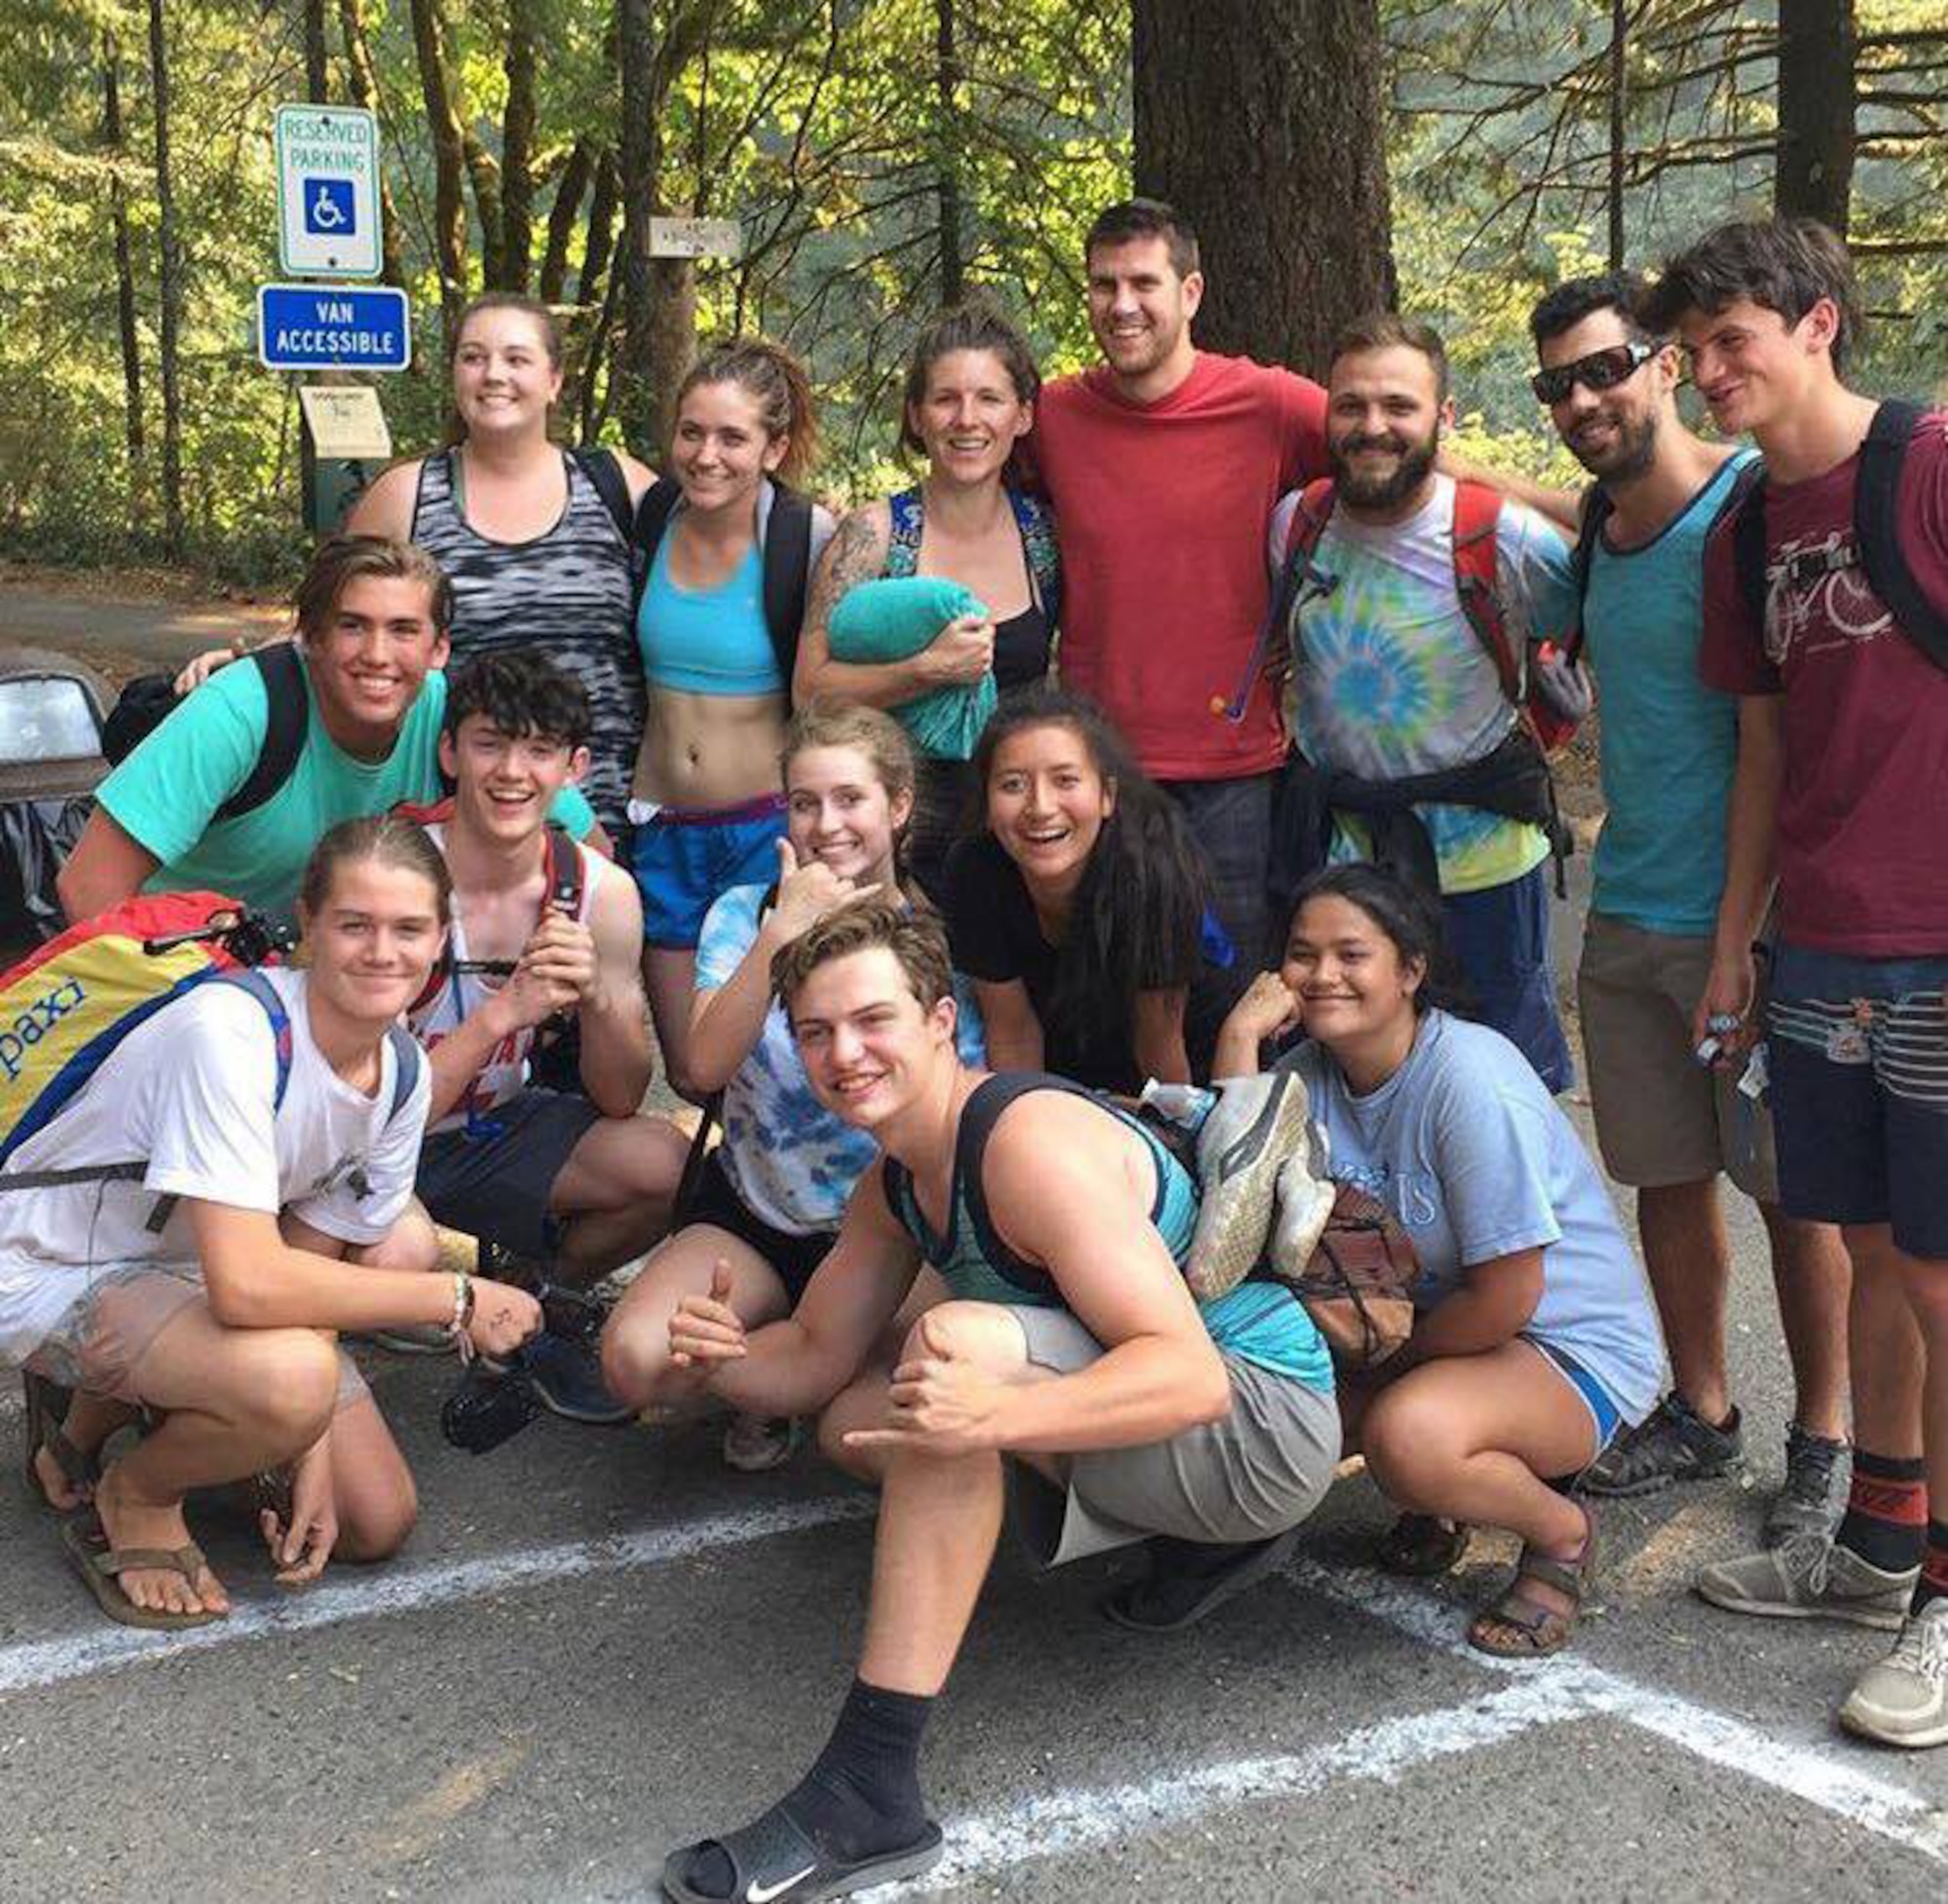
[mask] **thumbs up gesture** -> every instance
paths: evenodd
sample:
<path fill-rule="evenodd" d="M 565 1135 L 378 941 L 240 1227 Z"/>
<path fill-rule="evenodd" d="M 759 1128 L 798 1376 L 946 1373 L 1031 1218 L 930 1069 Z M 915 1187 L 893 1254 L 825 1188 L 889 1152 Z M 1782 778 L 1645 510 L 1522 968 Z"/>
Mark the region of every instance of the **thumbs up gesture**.
<path fill-rule="evenodd" d="M 849 1446 L 918 1450 L 934 1456 L 951 1456 L 1002 1448 L 1006 1444 L 1001 1417 L 1011 1392 L 1010 1385 L 995 1378 L 954 1325 L 936 1308 L 922 1315 L 911 1332 L 888 1390 L 886 1422 L 881 1428 L 851 1431 L 844 1438 Z"/>
<path fill-rule="evenodd" d="M 748 1352 L 745 1325 L 730 1304 L 732 1282 L 729 1262 L 720 1257 L 714 1262 L 708 1294 L 685 1294 L 670 1318 L 669 1329 L 672 1365 L 682 1369 L 693 1369 L 707 1374 L 720 1363 L 743 1358 Z"/>

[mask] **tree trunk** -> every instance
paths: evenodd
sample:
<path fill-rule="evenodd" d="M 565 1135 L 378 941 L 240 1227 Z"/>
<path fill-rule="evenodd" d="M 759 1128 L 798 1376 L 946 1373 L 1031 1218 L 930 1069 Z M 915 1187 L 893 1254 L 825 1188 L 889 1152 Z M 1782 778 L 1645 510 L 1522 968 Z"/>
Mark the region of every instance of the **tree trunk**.
<path fill-rule="evenodd" d="M 182 472 L 182 422 L 179 369 L 179 330 L 183 295 L 182 257 L 171 180 L 169 77 L 164 0 L 149 0 L 148 20 L 150 47 L 160 262 L 160 360 L 163 405 L 162 477 L 165 511 L 165 545 L 171 557 L 181 557 L 185 537 Z"/>
<path fill-rule="evenodd" d="M 652 261 L 652 320 L 650 369 L 651 384 L 646 434 L 628 434 L 627 445 L 636 454 L 660 467 L 674 433 L 676 391 L 696 357 L 696 284 L 694 261 L 687 258 L 656 258 Z"/>
<path fill-rule="evenodd" d="M 569 262 L 569 250 L 577 226 L 581 203 L 595 166 L 593 141 L 584 134 L 573 147 L 558 179 L 549 213 L 546 242 L 538 281 L 538 295 L 543 303 L 553 306 L 563 302 Z"/>
<path fill-rule="evenodd" d="M 1139 192 L 1173 202 L 1199 233 L 1207 286 L 1195 332 L 1203 347 L 1293 366 L 1324 377 L 1331 337 L 1352 317 L 1391 302 L 1394 290 L 1381 95 L 1382 56 L 1376 0 L 1133 0 L 1135 175 Z"/>
<path fill-rule="evenodd" d="M 117 287 L 117 311 L 125 393 L 125 439 L 128 453 L 129 498 L 131 527 L 140 520 L 145 432 L 142 405 L 141 365 L 131 245 L 125 184 L 120 168 L 125 155 L 125 136 L 119 98 L 118 52 L 113 35 L 104 33 L 102 42 L 103 139 L 114 164 L 108 182 Z"/>
<path fill-rule="evenodd" d="M 1626 255 L 1625 192 L 1627 150 L 1628 64 L 1627 58 L 1629 26 L 1628 0 L 1611 0 L 1611 36 L 1609 52 L 1609 139 L 1607 193 L 1608 267 L 1613 274 L 1624 271 Z"/>
<path fill-rule="evenodd" d="M 413 33 L 435 171 L 434 238 L 435 263 L 439 278 L 445 346 L 449 355 L 456 342 L 459 317 L 465 303 L 466 209 L 464 196 L 465 153 L 462 132 L 449 83 L 435 0 L 410 0 Z"/>
<path fill-rule="evenodd" d="M 936 37 L 936 121 L 937 208 L 940 294 L 943 305 L 958 304 L 963 294 L 962 205 L 959 169 L 960 132 L 957 89 L 961 71 L 956 42 L 955 0 L 935 0 Z"/>
<path fill-rule="evenodd" d="M 496 160 L 469 128 L 463 132 L 463 154 L 468 174 L 471 184 L 481 235 L 482 280 L 484 288 L 495 290 L 506 288 L 500 168 Z"/>
<path fill-rule="evenodd" d="M 576 301 L 582 308 L 596 308 L 602 303 L 614 253 L 619 186 L 618 163 L 614 151 L 604 148 L 598 158 L 586 225 L 581 265 L 578 278 Z"/>
<path fill-rule="evenodd" d="M 349 96 L 352 103 L 376 113 L 378 109 L 379 88 L 362 13 L 362 0 L 339 0 L 339 19 L 345 48 Z M 386 283 L 404 288 L 404 279 L 399 246 L 398 222 L 387 171 L 382 163 L 379 183 L 382 236 L 382 279 Z"/>
<path fill-rule="evenodd" d="M 1853 0 L 1779 0 L 1779 130 L 1775 180 L 1775 205 L 1778 214 L 1815 216 L 1844 237 L 1848 228 L 1855 147 L 1856 37 Z"/>
<path fill-rule="evenodd" d="M 508 93 L 504 116 L 501 166 L 503 282 L 507 289 L 524 292 L 529 288 L 533 239 L 533 145 L 537 117 L 536 91 L 536 58 L 542 0 L 508 0 L 506 45 L 504 65 Z"/>
<path fill-rule="evenodd" d="M 302 0 L 302 21 L 307 98 L 312 104 L 329 104 L 329 80 L 324 0 Z"/>
<path fill-rule="evenodd" d="M 612 407 L 620 415 L 627 441 L 638 444 L 654 441 L 653 381 L 655 368 L 654 303 L 650 228 L 656 203 L 657 154 L 655 122 L 656 83 L 652 0 L 618 0 L 618 52 L 621 101 L 618 181 L 623 217 L 622 238 L 617 268 L 620 290 L 622 332 L 612 367 Z"/>

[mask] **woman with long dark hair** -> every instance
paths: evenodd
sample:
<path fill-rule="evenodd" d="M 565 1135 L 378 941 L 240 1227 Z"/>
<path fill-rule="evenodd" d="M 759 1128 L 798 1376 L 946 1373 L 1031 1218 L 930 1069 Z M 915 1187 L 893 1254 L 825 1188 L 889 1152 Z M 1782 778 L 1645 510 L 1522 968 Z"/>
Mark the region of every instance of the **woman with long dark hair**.
<path fill-rule="evenodd" d="M 975 777 L 985 807 L 986 829 L 956 845 L 949 858 L 946 912 L 957 968 L 972 978 L 988 1029 L 990 1064 L 995 1069 L 1047 1069 L 1100 1089 L 1135 1094 L 1148 1077 L 1177 1082 L 1207 1074 L 1215 1031 L 1235 993 L 1231 951 L 1209 915 L 1209 878 L 1203 856 L 1180 810 L 1142 771 L 1114 728 L 1091 702 L 1058 688 L 1038 684 L 1004 697 L 975 752 Z"/>

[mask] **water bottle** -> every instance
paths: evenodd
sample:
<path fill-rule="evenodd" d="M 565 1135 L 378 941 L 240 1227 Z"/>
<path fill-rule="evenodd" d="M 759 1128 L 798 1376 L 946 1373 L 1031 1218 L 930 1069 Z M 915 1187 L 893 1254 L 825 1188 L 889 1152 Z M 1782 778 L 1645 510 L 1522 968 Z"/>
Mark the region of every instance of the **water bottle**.
<path fill-rule="evenodd" d="M 1189 1084 L 1165 1083 L 1153 1078 L 1146 1080 L 1139 1101 L 1160 1117 L 1192 1135 L 1197 1133 L 1218 1101 L 1218 1096 L 1215 1091 Z"/>

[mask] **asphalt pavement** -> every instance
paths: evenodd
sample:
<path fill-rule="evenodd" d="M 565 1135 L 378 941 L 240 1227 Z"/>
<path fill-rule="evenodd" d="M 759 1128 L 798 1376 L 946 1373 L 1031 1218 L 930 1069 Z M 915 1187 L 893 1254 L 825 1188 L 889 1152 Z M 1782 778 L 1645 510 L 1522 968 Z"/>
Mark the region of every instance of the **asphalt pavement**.
<path fill-rule="evenodd" d="M 544 1420 L 488 1457 L 447 1449 L 435 1427 L 451 1365 L 371 1352 L 362 1359 L 421 1482 L 423 1519 L 405 1555 L 381 1569 L 337 1568 L 304 1594 L 281 1593 L 240 1511 L 209 1503 L 192 1518 L 239 1602 L 229 1622 L 186 1636 L 138 1634 L 102 1622 L 18 1480 L 1 1487 L 0 1899 L 648 1900 L 668 1847 L 748 1818 L 796 1778 L 824 1736 L 850 1672 L 870 1563 L 872 1500 L 804 1453 L 779 1475 L 748 1478 L 722 1466 L 712 1424 L 593 1432 Z M 1689 1594 L 1694 1566 L 1748 1545 L 1780 1468 L 1790 1394 L 1757 1222 L 1735 1205 L 1734 1377 L 1754 1455 L 1748 1484 L 1709 1483 L 1608 1508 L 1600 1603 L 1557 1661 L 1504 1667 L 1460 1645 L 1469 1609 L 1496 1589 L 1513 1549 L 1481 1539 L 1450 1581 L 1407 1587 L 1372 1572 L 1366 1553 L 1390 1514 L 1364 1476 L 1335 1488 L 1286 1572 L 1181 1637 L 1153 1641 L 1109 1626 L 1094 1608 L 1120 1563 L 1094 1560 L 1038 1581 L 1005 1543 L 928 1741 L 923 1771 L 949 1848 L 933 1876 L 877 1896 L 1083 1900 L 1115 1896 L 1459 1900 L 1906 1899 L 1939 1892 L 1948 1861 L 1948 1752 L 1903 1756 L 1843 1738 L 1830 1714 L 1886 1638 L 1842 1627 L 1733 1619 Z M 0 1396 L 0 1457 L 18 1470 L 21 1423 L 14 1395 Z"/>

